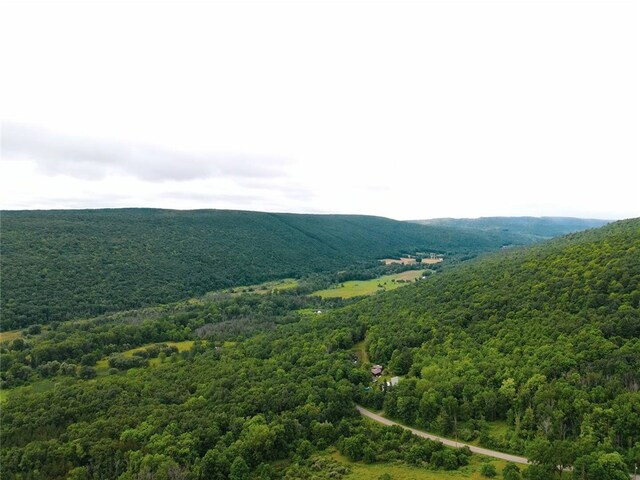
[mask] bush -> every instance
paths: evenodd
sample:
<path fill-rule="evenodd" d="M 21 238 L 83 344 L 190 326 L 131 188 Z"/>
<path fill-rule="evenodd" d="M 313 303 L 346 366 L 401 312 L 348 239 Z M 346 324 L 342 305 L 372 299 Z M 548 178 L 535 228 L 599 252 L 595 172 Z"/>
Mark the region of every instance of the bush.
<path fill-rule="evenodd" d="M 496 476 L 497 475 L 497 471 L 494 465 L 490 463 L 483 463 L 480 468 L 480 472 L 482 476 L 491 478 Z"/>
<path fill-rule="evenodd" d="M 28 327 L 27 332 L 30 335 L 36 335 L 41 333 L 41 325 L 37 324 L 33 324 Z"/>
<path fill-rule="evenodd" d="M 116 368 L 120 370 L 124 370 L 132 368 L 137 368 L 147 366 L 148 362 L 146 358 L 135 356 L 128 357 L 121 354 L 115 354 L 108 357 L 108 363 L 111 368 Z"/>
<path fill-rule="evenodd" d="M 94 368 L 89 366 L 83 365 L 80 369 L 78 375 L 80 378 L 85 379 L 90 379 L 96 377 L 97 373 L 95 369 Z"/>
<path fill-rule="evenodd" d="M 519 467 L 513 463 L 509 463 L 503 468 L 502 475 L 504 480 L 520 480 L 521 476 Z"/>

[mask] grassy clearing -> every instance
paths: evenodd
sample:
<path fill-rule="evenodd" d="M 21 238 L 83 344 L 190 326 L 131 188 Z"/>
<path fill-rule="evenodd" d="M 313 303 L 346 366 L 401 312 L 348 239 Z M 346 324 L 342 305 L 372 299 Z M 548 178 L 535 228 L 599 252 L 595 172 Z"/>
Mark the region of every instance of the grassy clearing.
<path fill-rule="evenodd" d="M 94 367 L 98 376 L 105 375 L 109 368 L 108 361 L 109 360 L 105 357 L 97 361 L 95 367 Z"/>
<path fill-rule="evenodd" d="M 42 392 L 48 391 L 55 387 L 55 385 L 61 381 L 61 380 L 56 381 L 55 379 L 44 379 L 32 383 L 32 384 L 23 386 L 19 386 L 8 389 L 0 389 L 0 403 L 5 401 L 11 393 L 18 391 L 32 391 L 37 393 Z"/>
<path fill-rule="evenodd" d="M 310 294 L 319 296 L 323 298 L 333 298 L 337 297 L 348 298 L 359 296 L 371 295 L 380 291 L 386 291 L 395 289 L 410 283 L 422 276 L 422 270 L 410 270 L 401 273 L 390 275 L 386 275 L 375 279 L 365 280 L 358 280 L 345 282 L 337 287 L 317 291 Z"/>
<path fill-rule="evenodd" d="M 0 332 L 0 343 L 11 341 L 18 338 L 22 337 L 22 331 L 20 330 L 14 330 L 12 331 L 8 331 Z"/>
<path fill-rule="evenodd" d="M 166 344 L 169 346 L 175 346 L 179 352 L 186 351 L 190 350 L 196 341 L 190 340 L 178 342 L 161 342 Z M 152 366 L 159 365 L 161 362 L 160 358 L 149 359 L 149 365 Z"/>
<path fill-rule="evenodd" d="M 368 363 L 369 361 L 368 352 L 367 354 L 365 342 L 364 340 L 353 346 L 352 350 L 357 354 L 359 359 L 360 359 L 361 363 Z"/>
<path fill-rule="evenodd" d="M 172 341 L 160 342 L 157 343 L 165 344 L 168 346 L 175 346 L 179 352 L 190 350 L 195 342 L 194 340 L 185 340 L 187 341 L 176 342 Z M 129 357 L 133 356 L 135 352 L 142 351 L 156 343 L 152 343 L 123 352 L 123 356 Z"/>
<path fill-rule="evenodd" d="M 291 289 L 298 286 L 299 282 L 295 279 L 287 278 L 288 279 L 275 280 L 253 285 L 239 286 L 207 293 L 204 297 L 205 299 L 209 296 L 214 296 L 222 293 L 234 295 L 240 295 L 245 293 L 262 294 L 270 294 L 278 291 Z"/>
<path fill-rule="evenodd" d="M 492 422 L 487 422 L 488 426 L 488 436 L 495 440 L 500 441 L 505 439 L 511 428 L 505 421 L 490 421 Z M 485 447 L 480 442 L 478 438 L 474 439 L 474 440 L 466 442 L 472 445 L 480 447 Z"/>
<path fill-rule="evenodd" d="M 489 435 L 497 439 L 504 439 L 509 431 L 510 427 L 506 421 L 491 421 L 493 422 L 488 422 L 489 426 Z"/>
<path fill-rule="evenodd" d="M 160 342 L 169 346 L 175 346 L 179 352 L 190 350 L 196 341 L 193 340 L 187 340 L 183 341 L 177 342 L 172 341 Z M 95 368 L 98 376 L 106 375 L 109 369 L 108 358 L 104 357 L 96 363 Z M 156 343 L 151 343 L 149 344 L 138 347 L 122 352 L 122 355 L 129 357 L 133 356 L 135 352 L 143 350 Z M 154 358 L 149 360 L 149 366 L 160 365 L 160 358 Z"/>
<path fill-rule="evenodd" d="M 345 478 L 349 479 L 378 480 L 380 476 L 386 473 L 390 475 L 393 480 L 432 480 L 465 479 L 479 480 L 485 478 L 479 472 L 481 463 L 492 462 L 500 473 L 507 462 L 492 459 L 490 460 L 485 457 L 477 455 L 473 455 L 470 460 L 470 464 L 455 471 L 433 470 L 423 467 L 412 466 L 402 462 L 394 463 L 381 463 L 365 464 L 361 462 L 352 462 L 335 450 L 321 456 L 327 456 L 340 463 L 349 467 L 351 471 Z M 503 478 L 499 473 L 496 479 Z"/>

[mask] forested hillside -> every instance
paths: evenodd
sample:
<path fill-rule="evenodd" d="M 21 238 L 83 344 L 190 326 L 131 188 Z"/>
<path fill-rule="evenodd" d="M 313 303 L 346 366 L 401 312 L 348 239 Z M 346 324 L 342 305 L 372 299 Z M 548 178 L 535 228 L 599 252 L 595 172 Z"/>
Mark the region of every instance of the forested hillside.
<path fill-rule="evenodd" d="M 477 231 L 509 233 L 513 235 L 519 235 L 525 238 L 540 240 L 547 239 L 592 228 L 597 228 L 607 224 L 608 220 L 587 219 L 568 217 L 482 217 L 480 218 L 441 218 L 422 220 L 417 220 L 413 222 L 425 225 L 451 227 L 469 229 Z"/>
<path fill-rule="evenodd" d="M 178 300 L 216 289 L 317 272 L 333 272 L 350 265 L 372 262 L 385 256 L 422 251 L 434 251 L 450 255 L 472 255 L 518 241 L 518 237 L 502 233 L 477 233 L 442 227 L 428 227 L 377 217 L 338 215 L 308 215 L 278 214 L 238 211 L 177 211 L 142 209 L 54 211 L 4 211 L 1 217 L 2 252 L 1 256 L 2 326 L 4 330 L 40 323 Z"/>
<path fill-rule="evenodd" d="M 218 295 L 195 301 L 84 320 L 64 322 L 45 329 L 31 328 L 24 336 L 0 345 L 2 376 L 2 421 L 0 425 L 0 465 L 6 479 L 160 480 L 341 479 L 349 473 L 349 466 L 334 460 L 324 451 L 331 446 L 351 461 L 390 462 L 442 470 L 456 470 L 470 463 L 470 452 L 444 448 L 442 444 L 417 438 L 398 428 L 384 428 L 364 422 L 356 413 L 353 401 L 371 377 L 348 348 L 363 338 L 364 325 L 304 311 L 338 307 L 340 302 L 296 295 L 288 291 L 269 295 Z"/>
<path fill-rule="evenodd" d="M 2 478 L 103 479 L 249 479 L 348 478 L 350 465 L 404 465 L 415 473 L 458 469 L 457 478 L 475 478 L 486 469 L 468 451 L 447 449 L 439 443 L 420 440 L 396 427 L 380 427 L 357 416 L 355 402 L 383 410 L 387 416 L 431 431 L 498 449 L 527 455 L 534 464 L 522 472 L 527 480 L 547 480 L 571 475 L 577 480 L 623 480 L 640 456 L 640 220 L 628 220 L 527 248 L 507 250 L 443 269 L 421 282 L 347 305 L 344 301 L 302 295 L 294 289 L 263 295 L 213 295 L 174 304 L 31 328 L 0 344 L 2 421 L 0 427 Z M 370 373 L 372 362 L 383 364 L 383 377 L 402 376 L 397 386 L 381 389 Z M 516 467 L 503 467 L 502 478 L 521 479 Z M 573 472 L 561 472 L 558 467 L 573 467 Z"/>
<path fill-rule="evenodd" d="M 556 465 L 572 465 L 585 475 L 576 478 L 614 478 L 595 473 L 609 457 L 602 457 L 614 449 L 626 456 L 630 466 L 640 457 L 640 219 L 613 223 L 600 229 L 567 236 L 545 244 L 484 257 L 436 275 L 418 285 L 373 298 L 348 309 L 342 314 L 367 323 L 366 343 L 371 360 L 388 366 L 393 373 L 407 376 L 390 394 L 371 393 L 370 405 L 384 408 L 387 415 L 430 430 L 468 440 L 479 439 L 485 445 L 528 454 L 543 470 L 538 478 L 548 478 Z M 503 435 L 490 437 L 493 425 L 505 425 Z"/>

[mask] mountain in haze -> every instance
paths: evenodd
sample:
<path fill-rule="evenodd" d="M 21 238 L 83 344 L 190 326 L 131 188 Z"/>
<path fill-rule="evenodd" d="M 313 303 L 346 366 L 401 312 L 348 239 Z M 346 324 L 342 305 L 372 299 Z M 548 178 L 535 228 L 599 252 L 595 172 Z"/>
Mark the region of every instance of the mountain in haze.
<path fill-rule="evenodd" d="M 451 256 L 473 256 L 480 252 L 495 250 L 506 244 L 530 243 L 530 239 L 503 231 L 477 231 L 438 225 L 423 225 L 370 216 L 348 215 L 307 215 L 221 210 L 180 211 L 148 209 L 107 209 L 103 210 L 39 211 L 3 211 L 1 217 L 2 236 L 1 277 L 3 321 L 4 329 L 179 300 L 217 289 L 291 276 L 295 277 L 320 272 L 332 272 L 392 255 L 421 252 L 435 252 Z"/>
<path fill-rule="evenodd" d="M 469 218 L 440 218 L 420 220 L 413 220 L 412 222 L 424 225 L 437 226 L 442 226 L 491 232 L 511 233 L 524 239 L 535 240 L 543 240 L 566 234 L 593 228 L 598 228 L 610 222 L 609 220 L 576 218 L 572 217 L 527 217 L 491 217 Z"/>

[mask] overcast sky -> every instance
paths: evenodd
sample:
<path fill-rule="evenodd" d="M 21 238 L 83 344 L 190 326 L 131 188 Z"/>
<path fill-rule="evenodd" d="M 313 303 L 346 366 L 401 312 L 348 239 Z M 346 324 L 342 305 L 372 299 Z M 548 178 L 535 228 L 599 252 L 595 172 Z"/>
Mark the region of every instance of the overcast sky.
<path fill-rule="evenodd" d="M 2 2 L 0 13 L 0 101 L 1 137 L 0 206 L 5 209 L 89 208 L 104 207 L 225 208 L 270 211 L 373 214 L 399 219 L 509 215 L 556 215 L 614 219 L 640 216 L 638 9 L 636 1 L 540 1 L 305 2 L 68 2 Z"/>

